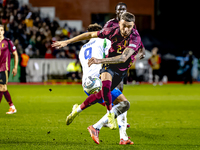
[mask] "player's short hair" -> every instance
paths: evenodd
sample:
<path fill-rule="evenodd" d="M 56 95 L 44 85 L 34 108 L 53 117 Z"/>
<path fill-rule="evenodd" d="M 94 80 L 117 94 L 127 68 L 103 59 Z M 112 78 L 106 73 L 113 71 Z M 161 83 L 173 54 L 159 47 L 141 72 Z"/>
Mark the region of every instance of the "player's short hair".
<path fill-rule="evenodd" d="M 1 24 L 0 23 L 0 27 L 4 28 L 5 27 Z"/>
<path fill-rule="evenodd" d="M 121 16 L 120 20 L 124 20 L 128 22 L 135 22 L 135 17 L 132 13 L 126 12 L 124 12 Z"/>
<path fill-rule="evenodd" d="M 115 11 L 118 5 L 122 5 L 126 6 L 127 9 L 127 5 L 123 2 L 119 2 L 115 7 Z"/>
<path fill-rule="evenodd" d="M 94 24 L 90 24 L 87 29 L 88 32 L 96 31 L 100 31 L 102 28 L 102 26 L 96 23 Z"/>

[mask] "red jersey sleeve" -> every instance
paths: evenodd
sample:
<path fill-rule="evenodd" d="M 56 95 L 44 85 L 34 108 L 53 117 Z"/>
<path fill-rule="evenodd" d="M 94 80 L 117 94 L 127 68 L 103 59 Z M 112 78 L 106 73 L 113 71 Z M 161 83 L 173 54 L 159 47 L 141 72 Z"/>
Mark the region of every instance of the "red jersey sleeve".
<path fill-rule="evenodd" d="M 109 39 L 109 34 L 110 36 L 111 30 L 113 28 L 103 28 L 103 29 L 97 32 L 97 36 L 100 38 L 105 38 Z"/>
<path fill-rule="evenodd" d="M 9 42 L 10 46 L 10 49 L 12 53 L 17 50 L 16 49 L 16 48 L 11 40 L 6 41 Z"/>
<path fill-rule="evenodd" d="M 132 49 L 136 51 L 138 51 L 138 50 L 141 46 L 141 39 L 139 35 L 135 35 L 137 36 L 131 36 L 130 38 L 129 45 L 127 47 Z"/>

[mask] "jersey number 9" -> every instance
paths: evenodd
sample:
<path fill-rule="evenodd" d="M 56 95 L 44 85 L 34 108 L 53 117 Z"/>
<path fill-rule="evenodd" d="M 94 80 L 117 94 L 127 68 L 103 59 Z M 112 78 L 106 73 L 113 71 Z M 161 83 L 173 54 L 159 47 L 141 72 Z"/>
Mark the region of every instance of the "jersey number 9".
<path fill-rule="evenodd" d="M 92 47 L 88 47 L 90 48 L 85 49 L 84 55 L 85 59 L 90 59 L 92 56 Z"/>

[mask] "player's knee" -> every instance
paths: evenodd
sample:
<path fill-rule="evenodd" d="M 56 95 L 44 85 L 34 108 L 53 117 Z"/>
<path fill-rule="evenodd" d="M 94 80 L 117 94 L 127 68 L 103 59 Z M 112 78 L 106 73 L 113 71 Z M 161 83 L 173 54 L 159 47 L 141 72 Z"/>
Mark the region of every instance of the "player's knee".
<path fill-rule="evenodd" d="M 116 112 L 115 113 L 116 116 L 114 117 L 116 117 L 121 114 L 122 114 L 127 111 L 130 107 L 130 102 L 128 101 L 123 101 L 121 102 L 116 105 L 117 107 L 115 109 Z"/>
<path fill-rule="evenodd" d="M 128 110 L 129 110 L 130 106 L 130 102 L 128 101 L 124 101 L 120 103 L 123 103 L 124 107 L 124 112 Z"/>

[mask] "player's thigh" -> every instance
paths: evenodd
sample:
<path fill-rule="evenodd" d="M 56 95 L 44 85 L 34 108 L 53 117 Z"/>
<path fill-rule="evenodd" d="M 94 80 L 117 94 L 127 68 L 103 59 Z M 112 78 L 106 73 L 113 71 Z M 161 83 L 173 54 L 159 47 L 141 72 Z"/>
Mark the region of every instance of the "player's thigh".
<path fill-rule="evenodd" d="M 108 72 L 103 72 L 101 75 L 101 81 L 109 80 L 112 81 L 112 77 L 110 73 Z"/>
<path fill-rule="evenodd" d="M 119 74 L 119 72 L 115 72 L 114 76 L 113 76 L 111 90 L 112 90 L 119 85 L 120 82 L 123 81 L 123 80 L 127 73 L 125 70 L 124 72 L 120 72 Z"/>
<path fill-rule="evenodd" d="M 0 91 L 3 92 L 7 91 L 7 85 L 6 84 L 4 85 L 0 84 Z"/>

